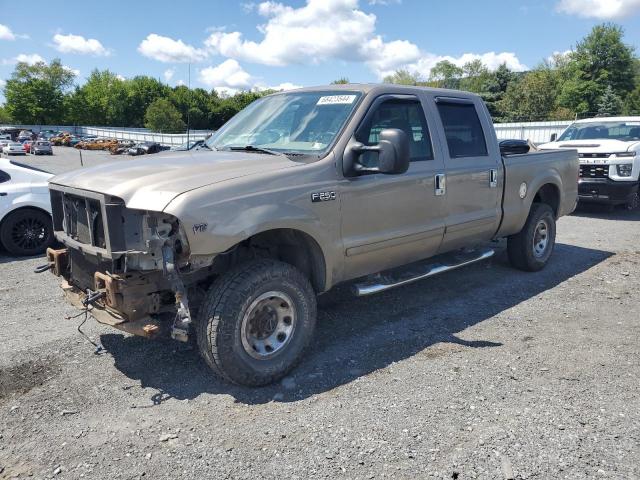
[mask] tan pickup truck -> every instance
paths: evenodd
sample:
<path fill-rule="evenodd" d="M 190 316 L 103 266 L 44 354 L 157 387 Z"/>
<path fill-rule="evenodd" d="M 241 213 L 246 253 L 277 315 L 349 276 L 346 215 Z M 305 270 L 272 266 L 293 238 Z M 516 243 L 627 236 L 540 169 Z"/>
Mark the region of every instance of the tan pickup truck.
<path fill-rule="evenodd" d="M 50 183 L 55 236 L 67 248 L 48 251 L 48 269 L 64 279 L 62 287 L 73 304 L 86 307 L 97 320 L 131 333 L 152 337 L 166 334 L 184 342 L 194 335 L 204 358 L 217 374 L 234 383 L 263 386 L 290 372 L 313 337 L 316 314 L 316 296 L 342 282 L 351 281 L 356 295 L 369 295 L 490 257 L 493 253 L 486 242 L 507 236 L 509 257 L 514 266 L 531 272 L 543 268 L 553 251 L 557 218 L 573 211 L 577 200 L 578 157 L 575 151 L 528 152 L 528 148 L 512 144 L 500 149 L 487 108 L 477 95 L 456 91 L 389 85 L 333 85 L 274 94 L 255 101 L 215 133 L 200 151 L 169 152 L 55 176 Z"/>

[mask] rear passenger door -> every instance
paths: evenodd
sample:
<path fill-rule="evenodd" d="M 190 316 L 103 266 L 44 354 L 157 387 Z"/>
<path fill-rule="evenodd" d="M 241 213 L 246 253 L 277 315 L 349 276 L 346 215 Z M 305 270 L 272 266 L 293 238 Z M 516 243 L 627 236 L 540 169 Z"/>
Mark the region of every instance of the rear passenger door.
<path fill-rule="evenodd" d="M 500 153 L 497 148 L 497 142 L 489 129 L 491 124 L 486 110 L 479 99 L 448 97 L 435 97 L 434 101 L 439 122 L 440 138 L 444 139 L 443 149 L 445 160 L 445 185 L 444 192 L 446 209 L 445 232 L 441 249 L 443 252 L 470 245 L 475 241 L 483 241 L 491 239 L 497 230 L 501 216 L 501 167 Z"/>

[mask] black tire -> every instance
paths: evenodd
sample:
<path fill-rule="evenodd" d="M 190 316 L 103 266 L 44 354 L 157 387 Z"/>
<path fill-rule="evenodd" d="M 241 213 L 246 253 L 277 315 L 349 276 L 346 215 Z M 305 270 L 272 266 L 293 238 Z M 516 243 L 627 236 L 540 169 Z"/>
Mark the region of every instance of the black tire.
<path fill-rule="evenodd" d="M 291 265 L 271 259 L 253 261 L 240 265 L 221 276 L 211 286 L 200 309 L 196 324 L 196 335 L 200 352 L 208 365 L 217 375 L 230 382 L 248 386 L 261 386 L 275 382 L 293 369 L 300 359 L 313 334 L 316 320 L 316 297 L 309 281 L 301 272 Z M 276 324 L 269 338 L 277 338 L 276 350 L 259 352 L 255 345 L 249 347 L 251 340 L 264 341 L 251 336 L 249 331 L 256 322 L 268 329 L 272 325 L 275 316 Z M 278 320 L 276 310 L 286 304 L 291 314 Z M 292 330 L 283 336 L 276 331 L 281 325 Z M 285 298 L 276 308 L 259 302 L 273 302 L 278 303 Z M 264 315 L 256 320 L 258 314 Z"/>
<path fill-rule="evenodd" d="M 555 243 L 556 229 L 555 215 L 552 209 L 549 205 L 540 203 L 533 203 L 526 222 L 523 228 L 518 234 L 508 237 L 508 242 L 507 247 L 509 259 L 512 265 L 521 270 L 533 272 L 541 270 L 545 266 L 553 251 Z M 543 237 L 546 238 L 546 242 L 542 241 Z M 540 247 L 544 242 L 544 248 Z M 541 227 L 544 222 L 545 227 Z"/>
<path fill-rule="evenodd" d="M 633 211 L 639 208 L 640 206 L 640 195 L 638 191 L 634 191 L 629 197 L 626 204 L 625 205 L 628 210 Z"/>
<path fill-rule="evenodd" d="M 53 234 L 52 221 L 50 215 L 43 211 L 30 208 L 24 208 L 11 213 L 4 218 L 0 227 L 0 240 L 5 249 L 11 254 L 19 256 L 28 256 L 42 254 L 52 244 L 53 238 Z"/>

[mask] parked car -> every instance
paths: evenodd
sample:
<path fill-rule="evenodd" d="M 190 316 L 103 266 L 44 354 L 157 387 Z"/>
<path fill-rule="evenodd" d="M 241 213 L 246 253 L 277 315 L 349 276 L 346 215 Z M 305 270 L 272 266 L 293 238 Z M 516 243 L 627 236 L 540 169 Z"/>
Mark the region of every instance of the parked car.
<path fill-rule="evenodd" d="M 34 255 L 43 253 L 51 244 L 53 240 L 53 234 L 49 193 L 47 181 L 54 175 L 7 159 L 0 159 L 0 243 L 10 253 L 16 255 Z"/>
<path fill-rule="evenodd" d="M 271 383 L 290 372 L 312 339 L 316 317 L 316 295 L 351 280 L 355 294 L 364 297 L 491 257 L 495 252 L 489 241 L 506 236 L 508 256 L 515 268 L 537 272 L 549 262 L 554 248 L 557 218 L 572 212 L 577 202 L 578 155 L 575 150 L 526 153 L 501 152 L 487 107 L 479 96 L 466 92 L 385 84 L 330 86 L 287 91 L 258 99 L 236 115 L 206 142 L 212 151 L 178 152 L 65 173 L 50 180 L 55 236 L 67 248 L 49 252 L 51 270 L 64 278 L 67 298 L 77 306 L 89 301 L 94 318 L 123 330 L 150 337 L 167 333 L 183 342 L 195 335 L 202 356 L 214 372 L 234 383 L 256 386 Z M 86 218 L 96 219 L 92 229 L 86 228 Z"/>
<path fill-rule="evenodd" d="M 606 118 L 591 118 L 573 122 L 557 139 L 553 137 L 551 142 L 539 146 L 540 149 L 577 149 L 580 159 L 579 188 L 579 201 L 612 205 L 624 204 L 629 209 L 637 209 L 640 205 L 640 117 L 610 117 Z"/>
<path fill-rule="evenodd" d="M 25 153 L 30 153 L 31 149 L 31 147 L 34 141 L 30 140 L 26 140 L 22 142 L 23 150 L 24 148 Z"/>
<path fill-rule="evenodd" d="M 53 151 L 50 141 L 38 140 L 32 144 L 31 149 L 31 153 L 34 155 L 53 155 Z"/>
<path fill-rule="evenodd" d="M 9 143 L 13 143 L 11 139 L 0 139 L 0 153 L 3 153 L 4 151 L 4 147 L 8 146 Z"/>
<path fill-rule="evenodd" d="M 32 131 L 28 130 L 22 130 L 18 135 L 17 140 L 18 142 L 22 142 L 26 140 L 31 140 L 33 135 L 34 135 Z"/>
<path fill-rule="evenodd" d="M 7 154 L 8 155 L 25 155 L 26 153 L 22 144 L 17 142 L 9 142 L 3 149 L 3 153 Z"/>
<path fill-rule="evenodd" d="M 160 144 L 156 142 L 142 142 L 144 143 L 139 143 L 128 149 L 128 154 L 133 156 L 137 155 L 150 154 L 157 153 L 166 149 Z"/>

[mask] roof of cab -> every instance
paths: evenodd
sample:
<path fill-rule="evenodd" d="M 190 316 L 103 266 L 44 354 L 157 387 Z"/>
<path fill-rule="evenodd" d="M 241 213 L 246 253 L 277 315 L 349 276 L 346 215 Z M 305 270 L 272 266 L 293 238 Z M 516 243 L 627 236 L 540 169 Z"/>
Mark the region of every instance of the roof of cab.
<path fill-rule="evenodd" d="M 428 87 L 391 84 L 355 84 L 335 84 L 307 87 L 279 92 L 273 93 L 272 95 L 294 92 L 336 91 L 343 91 L 359 92 L 366 94 L 373 92 L 377 94 L 389 93 L 412 94 L 419 92 L 427 92 L 445 96 L 450 96 L 462 98 L 473 98 L 480 97 L 475 93 L 457 90 Z"/>

